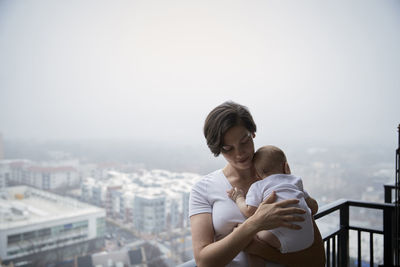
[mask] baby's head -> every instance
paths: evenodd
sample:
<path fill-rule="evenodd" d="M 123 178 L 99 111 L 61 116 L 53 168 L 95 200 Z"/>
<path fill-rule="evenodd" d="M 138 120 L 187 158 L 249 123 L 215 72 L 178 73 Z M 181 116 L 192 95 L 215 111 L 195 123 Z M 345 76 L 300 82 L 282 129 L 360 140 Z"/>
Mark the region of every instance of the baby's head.
<path fill-rule="evenodd" d="M 270 145 L 264 146 L 258 149 L 255 154 L 253 158 L 253 162 L 258 176 L 262 179 L 273 174 L 290 174 L 290 169 L 285 155 L 283 151 L 277 147 Z"/>

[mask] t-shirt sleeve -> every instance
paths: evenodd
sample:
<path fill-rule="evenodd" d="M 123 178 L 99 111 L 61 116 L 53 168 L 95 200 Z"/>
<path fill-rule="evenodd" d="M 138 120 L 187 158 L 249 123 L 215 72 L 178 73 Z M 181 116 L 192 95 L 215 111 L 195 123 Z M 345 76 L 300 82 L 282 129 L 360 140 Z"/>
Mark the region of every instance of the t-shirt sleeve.
<path fill-rule="evenodd" d="M 246 198 L 246 204 L 250 206 L 258 207 L 259 205 L 262 201 L 262 197 L 260 193 L 258 191 L 259 188 L 256 185 L 256 183 L 253 183 L 250 187 L 247 193 Z"/>
<path fill-rule="evenodd" d="M 207 196 L 207 179 L 203 178 L 194 185 L 191 191 L 189 201 L 189 217 L 190 217 L 197 214 L 204 213 L 212 213 L 212 208 Z"/>

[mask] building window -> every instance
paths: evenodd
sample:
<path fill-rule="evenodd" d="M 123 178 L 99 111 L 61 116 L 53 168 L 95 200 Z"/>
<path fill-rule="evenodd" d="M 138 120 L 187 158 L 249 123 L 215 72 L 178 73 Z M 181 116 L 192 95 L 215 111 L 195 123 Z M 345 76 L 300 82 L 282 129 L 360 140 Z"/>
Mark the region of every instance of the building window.
<path fill-rule="evenodd" d="M 40 238 L 44 237 L 51 236 L 51 229 L 49 228 L 44 228 L 46 229 L 42 229 L 37 232 L 37 236 Z"/>
<path fill-rule="evenodd" d="M 12 235 L 8 236 L 8 245 L 14 244 L 20 241 L 21 241 L 21 235 L 19 234 L 14 234 L 16 235 Z"/>
<path fill-rule="evenodd" d="M 35 238 L 36 234 L 35 236 L 35 231 L 29 231 L 31 232 L 27 232 L 23 233 L 23 240 L 30 240 L 34 238 Z"/>
<path fill-rule="evenodd" d="M 103 217 L 99 218 L 97 218 L 96 223 L 97 233 L 97 237 L 103 237 L 105 234 L 105 218 Z"/>

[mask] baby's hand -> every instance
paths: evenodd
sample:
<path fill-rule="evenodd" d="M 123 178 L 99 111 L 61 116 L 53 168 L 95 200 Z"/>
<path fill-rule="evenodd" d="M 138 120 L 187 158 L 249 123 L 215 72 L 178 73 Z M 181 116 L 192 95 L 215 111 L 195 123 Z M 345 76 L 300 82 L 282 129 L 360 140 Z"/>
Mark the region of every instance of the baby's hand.
<path fill-rule="evenodd" d="M 227 190 L 228 197 L 232 199 L 232 200 L 236 200 L 234 198 L 235 191 L 234 188 L 229 189 L 231 190 Z"/>
<path fill-rule="evenodd" d="M 244 197 L 244 195 L 245 195 L 243 190 L 239 188 L 235 187 L 236 188 L 233 188 L 229 190 L 227 190 L 227 193 L 229 197 L 230 198 L 234 201 L 236 202 L 236 199 L 240 197 Z"/>

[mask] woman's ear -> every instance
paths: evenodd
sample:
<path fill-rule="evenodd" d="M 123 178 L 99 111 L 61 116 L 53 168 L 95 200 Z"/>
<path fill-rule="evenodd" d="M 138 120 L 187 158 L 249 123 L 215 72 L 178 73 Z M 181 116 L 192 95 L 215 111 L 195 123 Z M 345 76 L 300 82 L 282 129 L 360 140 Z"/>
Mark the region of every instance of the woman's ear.
<path fill-rule="evenodd" d="M 252 133 L 252 138 L 255 138 L 256 136 L 255 132 Z"/>
<path fill-rule="evenodd" d="M 284 167 L 284 173 L 287 174 L 291 174 L 291 172 L 288 162 L 285 162 Z"/>

